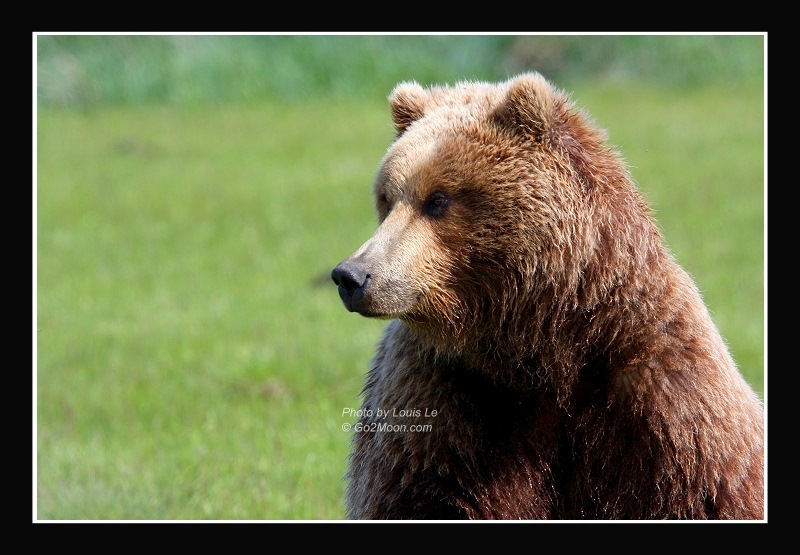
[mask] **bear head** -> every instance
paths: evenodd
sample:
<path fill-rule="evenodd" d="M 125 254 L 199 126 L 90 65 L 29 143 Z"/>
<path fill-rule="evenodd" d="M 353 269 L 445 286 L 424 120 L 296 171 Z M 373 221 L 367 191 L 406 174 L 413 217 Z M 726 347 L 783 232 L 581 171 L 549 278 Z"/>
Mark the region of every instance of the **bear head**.
<path fill-rule="evenodd" d="M 398 318 L 440 344 L 462 349 L 479 340 L 500 334 L 529 339 L 577 312 L 589 315 L 593 306 L 609 296 L 638 267 L 635 260 L 653 253 L 659 237 L 619 155 L 605 145 L 606 135 L 559 90 L 537 73 L 527 73 L 499 85 L 465 81 L 452 86 L 425 88 L 412 82 L 398 84 L 388 98 L 397 135 L 379 166 L 373 189 L 380 225 L 372 237 L 333 270 L 332 276 L 347 309 L 369 317 Z"/>

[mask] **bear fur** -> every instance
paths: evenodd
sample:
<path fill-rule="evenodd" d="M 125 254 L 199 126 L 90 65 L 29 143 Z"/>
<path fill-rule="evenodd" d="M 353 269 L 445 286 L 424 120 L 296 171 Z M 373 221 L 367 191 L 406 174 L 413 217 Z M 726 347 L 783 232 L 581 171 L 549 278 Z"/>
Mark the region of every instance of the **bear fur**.
<path fill-rule="evenodd" d="M 413 82 L 400 83 L 388 97 L 397 135 L 384 157 L 373 186 L 380 226 L 370 239 L 331 274 L 347 309 L 369 317 L 391 319 L 367 375 L 347 476 L 346 517 L 356 519 L 764 519 L 764 420 L 762 402 L 741 376 L 692 279 L 673 259 L 621 156 L 606 145 L 606 135 L 567 96 L 535 72 L 498 84 L 468 82 L 426 89 Z"/>

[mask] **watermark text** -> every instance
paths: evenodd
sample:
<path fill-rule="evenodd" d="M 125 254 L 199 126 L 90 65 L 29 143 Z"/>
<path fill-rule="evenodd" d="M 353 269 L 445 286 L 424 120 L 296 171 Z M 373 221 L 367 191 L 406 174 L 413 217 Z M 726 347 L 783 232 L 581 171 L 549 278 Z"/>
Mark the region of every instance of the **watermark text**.
<path fill-rule="evenodd" d="M 344 422 L 341 427 L 344 432 L 354 431 L 358 433 L 427 433 L 433 431 L 433 423 L 429 420 L 437 417 L 440 413 L 439 409 L 427 408 L 370 408 L 362 407 L 357 409 L 349 407 L 344 407 L 341 414 L 342 418 L 354 418 L 358 419 L 356 423 Z M 423 419 L 430 419 L 425 423 Z"/>

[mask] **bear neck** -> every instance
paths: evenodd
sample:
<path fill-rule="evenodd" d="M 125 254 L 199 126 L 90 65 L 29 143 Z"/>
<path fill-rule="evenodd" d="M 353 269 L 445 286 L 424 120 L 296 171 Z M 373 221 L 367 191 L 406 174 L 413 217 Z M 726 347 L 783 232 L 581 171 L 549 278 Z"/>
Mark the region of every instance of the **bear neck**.
<path fill-rule="evenodd" d="M 652 321 L 653 303 L 662 307 L 654 313 L 670 314 L 681 329 L 691 329 L 692 324 L 681 320 L 691 317 L 671 307 L 684 306 L 689 298 L 693 304 L 700 299 L 693 284 L 662 245 L 654 227 L 648 241 L 634 241 L 626 249 L 598 249 L 598 255 L 576 273 L 580 278 L 559 281 L 575 285 L 558 288 L 553 284 L 529 286 L 524 298 L 504 303 L 502 310 L 487 307 L 466 326 L 443 334 L 440 323 L 430 326 L 417 322 L 406 322 L 439 357 L 455 357 L 464 365 L 487 376 L 499 386 L 515 389 L 521 394 L 536 394 L 544 390 L 552 391 L 559 405 L 570 406 L 587 384 L 608 381 L 611 368 L 622 368 L 643 355 L 644 346 L 653 343 L 654 336 L 663 333 L 664 321 Z"/>

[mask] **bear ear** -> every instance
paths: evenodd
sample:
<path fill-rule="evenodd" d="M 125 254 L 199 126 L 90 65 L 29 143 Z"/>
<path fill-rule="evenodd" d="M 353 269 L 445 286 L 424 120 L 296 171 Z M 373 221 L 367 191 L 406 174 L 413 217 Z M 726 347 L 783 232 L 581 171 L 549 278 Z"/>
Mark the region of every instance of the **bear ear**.
<path fill-rule="evenodd" d="M 424 114 L 428 99 L 428 95 L 420 85 L 414 82 L 399 83 L 388 96 L 389 100 L 393 122 L 398 136 L 402 134 L 413 122 L 421 118 Z"/>
<path fill-rule="evenodd" d="M 507 93 L 493 114 L 495 120 L 500 126 L 530 138 L 538 142 L 543 140 L 548 133 L 552 131 L 552 125 L 558 117 L 559 106 L 563 107 L 563 101 L 559 101 L 560 96 L 554 88 L 544 77 L 537 73 L 528 73 L 518 76 L 509 82 Z"/>
<path fill-rule="evenodd" d="M 598 175 L 609 175 L 615 165 L 608 161 L 610 155 L 604 146 L 607 138 L 605 131 L 594 125 L 590 117 L 576 108 L 568 94 L 552 85 L 538 73 L 528 73 L 509 82 L 507 93 L 493 114 L 497 124 L 527 139 L 546 146 L 563 158 L 574 173 L 575 178 L 585 187 L 589 187 L 598 180 Z M 603 172 L 596 171 L 597 164 L 605 163 Z"/>

